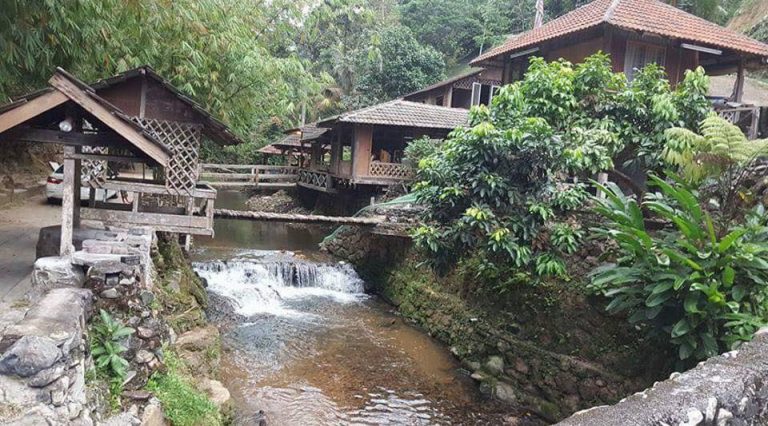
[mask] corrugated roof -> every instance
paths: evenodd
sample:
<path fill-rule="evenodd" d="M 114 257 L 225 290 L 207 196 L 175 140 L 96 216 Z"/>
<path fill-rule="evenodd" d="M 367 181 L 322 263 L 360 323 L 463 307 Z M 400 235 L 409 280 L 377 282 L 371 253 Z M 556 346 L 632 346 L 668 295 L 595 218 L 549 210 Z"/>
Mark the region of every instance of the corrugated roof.
<path fill-rule="evenodd" d="M 572 34 L 604 24 L 610 25 L 624 29 L 647 32 L 671 38 L 675 38 L 750 54 L 768 57 L 768 45 L 741 34 L 685 12 L 675 7 L 657 0 L 596 0 L 537 28 L 509 39 L 502 45 L 490 50 L 472 61 L 473 66 L 500 55 L 533 47 L 543 42 Z"/>
<path fill-rule="evenodd" d="M 336 116 L 319 122 L 318 126 L 328 127 L 337 122 L 395 126 L 450 130 L 467 124 L 469 111 L 463 109 L 451 108 L 407 101 L 398 99 Z"/>

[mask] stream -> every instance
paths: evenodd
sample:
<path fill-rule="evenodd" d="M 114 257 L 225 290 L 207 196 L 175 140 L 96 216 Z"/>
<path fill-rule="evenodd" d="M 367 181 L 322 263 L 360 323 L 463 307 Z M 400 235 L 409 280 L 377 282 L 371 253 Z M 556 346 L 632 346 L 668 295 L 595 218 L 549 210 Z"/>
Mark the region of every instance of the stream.
<path fill-rule="evenodd" d="M 223 346 L 221 380 L 230 391 L 238 410 L 237 424 L 258 424 L 257 418 L 264 418 L 267 425 L 353 425 L 505 424 L 511 413 L 482 395 L 446 347 L 397 316 L 393 308 L 376 297 L 364 293 L 363 282 L 351 266 L 326 257 L 317 250 L 317 245 L 332 229 L 320 226 L 295 226 L 283 224 L 225 220 L 216 221 L 216 239 L 197 239 L 193 257 L 195 270 L 208 281 L 208 291 L 225 305 L 213 308 L 232 311 L 235 319 L 221 323 Z M 217 204 L 225 208 L 244 208 L 245 195 L 233 192 L 220 193 Z"/>

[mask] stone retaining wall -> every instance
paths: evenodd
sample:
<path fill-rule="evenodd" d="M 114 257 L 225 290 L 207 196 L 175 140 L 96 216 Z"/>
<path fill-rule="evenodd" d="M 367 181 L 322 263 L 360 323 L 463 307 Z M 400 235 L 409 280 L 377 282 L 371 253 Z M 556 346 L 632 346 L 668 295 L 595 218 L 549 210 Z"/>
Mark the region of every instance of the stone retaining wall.
<path fill-rule="evenodd" d="M 6 424 L 90 425 L 92 422 L 86 396 L 85 375 L 90 366 L 86 348 L 87 320 L 91 314 L 92 292 L 85 289 L 59 288 L 52 290 L 33 307 L 20 322 L 7 328 L 0 342 L 0 419 Z"/>
<path fill-rule="evenodd" d="M 738 349 L 710 359 L 683 374 L 675 373 L 667 380 L 657 383 L 652 387 L 628 397 L 614 405 L 596 407 L 576 413 L 559 424 L 566 426 L 611 426 L 619 424 L 629 426 L 673 425 L 690 426 L 717 426 L 726 425 L 739 426 L 768 424 L 768 328 L 757 333 L 753 341 L 743 345 Z"/>

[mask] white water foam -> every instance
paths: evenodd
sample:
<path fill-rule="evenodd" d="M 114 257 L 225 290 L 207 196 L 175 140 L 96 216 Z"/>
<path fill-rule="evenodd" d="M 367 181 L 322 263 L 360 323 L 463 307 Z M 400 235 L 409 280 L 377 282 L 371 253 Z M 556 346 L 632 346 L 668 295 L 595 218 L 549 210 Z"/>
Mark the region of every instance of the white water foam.
<path fill-rule="evenodd" d="M 237 313 L 248 317 L 260 314 L 269 314 L 279 316 L 304 316 L 309 315 L 284 306 L 286 301 L 311 297 L 328 297 L 339 303 L 350 303 L 358 301 L 365 297 L 362 281 L 350 265 L 342 263 L 334 264 L 320 264 L 302 261 L 258 261 L 237 260 L 197 263 L 193 265 L 199 275 L 207 280 L 209 290 L 227 298 L 234 304 Z"/>

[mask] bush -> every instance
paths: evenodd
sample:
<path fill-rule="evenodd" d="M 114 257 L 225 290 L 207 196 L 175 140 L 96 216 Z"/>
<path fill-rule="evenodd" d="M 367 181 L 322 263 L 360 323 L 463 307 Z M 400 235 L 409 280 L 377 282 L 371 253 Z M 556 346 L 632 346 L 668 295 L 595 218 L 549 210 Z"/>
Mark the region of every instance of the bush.
<path fill-rule="evenodd" d="M 750 340 L 755 331 L 768 320 L 766 301 L 768 294 L 768 232 L 763 207 L 759 206 L 742 225 L 727 225 L 718 233 L 709 213 L 702 208 L 697 192 L 687 188 L 680 180 L 670 184 L 654 176 L 651 181 L 660 192 L 647 195 L 641 206 L 632 198 L 626 197 L 616 185 L 599 186 L 606 199 L 596 199 L 596 211 L 606 219 L 605 226 L 594 230 L 597 234 L 616 242 L 616 263 L 602 266 L 594 271 L 589 288 L 611 299 L 607 309 L 612 313 L 627 312 L 630 322 L 645 327 L 651 335 L 675 346 L 681 360 L 700 360 L 736 347 L 740 342 Z M 668 225 L 655 233 L 646 228 L 643 208 L 663 219 Z"/>
<path fill-rule="evenodd" d="M 578 230 L 567 217 L 570 211 L 581 207 L 588 195 L 582 185 L 566 185 L 568 175 L 586 178 L 595 173 L 614 169 L 614 158 L 639 161 L 657 168 L 665 129 L 696 123 L 710 108 L 706 100 L 706 78 L 701 69 L 687 73 L 684 81 L 673 92 L 660 67 L 648 66 L 629 83 L 623 73 L 613 73 L 609 57 L 599 52 L 578 66 L 562 60 L 549 63 L 534 57 L 523 80 L 501 88 L 489 109 L 481 106 L 471 110 L 469 127 L 454 130 L 438 151 L 420 160 L 417 182 L 413 189 L 419 201 L 426 205 L 422 226 L 413 231 L 416 244 L 430 252 L 433 263 L 438 266 L 446 265 L 467 253 L 482 254 L 487 260 L 477 272 L 488 277 L 509 277 L 521 272 L 534 276 L 554 276 L 568 278 L 563 256 L 577 250 Z M 552 229 L 558 230 L 553 239 L 550 235 Z"/>

